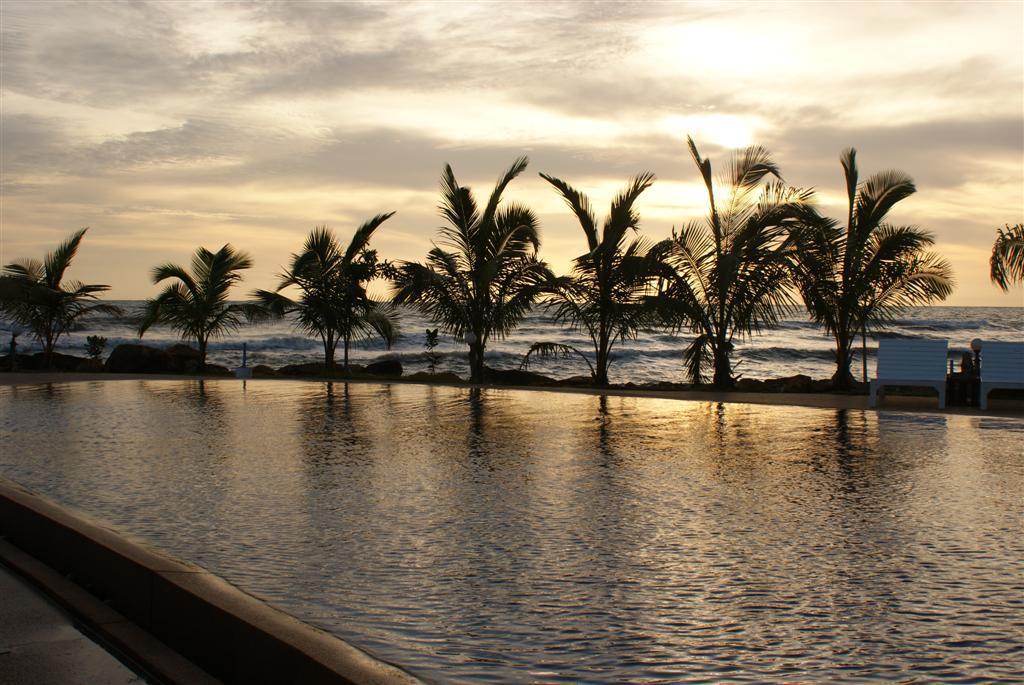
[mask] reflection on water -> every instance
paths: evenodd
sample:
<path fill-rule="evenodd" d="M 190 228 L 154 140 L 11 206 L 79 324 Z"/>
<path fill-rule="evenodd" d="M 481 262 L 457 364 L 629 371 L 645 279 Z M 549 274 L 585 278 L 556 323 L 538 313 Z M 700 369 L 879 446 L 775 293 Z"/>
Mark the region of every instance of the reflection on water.
<path fill-rule="evenodd" d="M 0 388 L 0 473 L 206 567 L 282 608 L 432 679 L 447 681 L 711 681 L 1012 680 L 1024 678 L 1024 421 L 823 410 L 564 394 L 410 386 L 258 382 L 119 382 Z"/>

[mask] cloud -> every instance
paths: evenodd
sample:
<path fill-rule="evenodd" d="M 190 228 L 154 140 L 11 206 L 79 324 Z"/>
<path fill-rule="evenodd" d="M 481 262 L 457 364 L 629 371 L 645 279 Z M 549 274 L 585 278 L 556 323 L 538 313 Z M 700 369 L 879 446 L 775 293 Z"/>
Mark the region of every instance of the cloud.
<path fill-rule="evenodd" d="M 892 166 L 910 172 L 920 187 L 905 216 L 978 251 L 991 241 L 989 226 L 1014 221 L 1022 206 L 1024 59 L 1018 34 L 1024 11 L 1020 5 L 941 4 L 822 6 L 810 14 L 802 4 L 724 6 L 708 3 L 551 2 L 504 5 L 489 3 L 223 3 L 195 2 L 81 3 L 4 1 L 2 7 L 4 245 L 40 253 L 54 226 L 95 222 L 94 241 L 185 246 L 226 237 L 260 244 L 260 260 L 270 260 L 313 223 L 356 223 L 379 210 L 400 209 L 382 244 L 410 258 L 427 244 L 435 217 L 437 179 L 444 163 L 451 162 L 460 180 L 483 193 L 514 157 L 528 153 L 533 164 L 512 192 L 545 213 L 546 240 L 554 249 L 575 250 L 576 229 L 535 171 L 550 172 L 590 192 L 599 207 L 628 177 L 645 169 L 658 173 L 659 183 L 644 197 L 643 214 L 654 232 L 701 210 L 690 193 L 697 176 L 683 144 L 688 132 L 721 169 L 730 144 L 762 142 L 773 151 L 791 183 L 817 186 L 827 204 L 841 200 L 838 154 L 846 146 L 858 147 L 863 175 Z"/>

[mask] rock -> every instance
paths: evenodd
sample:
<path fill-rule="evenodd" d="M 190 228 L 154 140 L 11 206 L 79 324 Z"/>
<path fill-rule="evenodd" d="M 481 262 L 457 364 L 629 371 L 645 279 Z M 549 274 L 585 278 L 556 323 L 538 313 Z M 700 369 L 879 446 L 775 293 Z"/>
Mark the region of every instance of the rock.
<path fill-rule="evenodd" d="M 819 393 L 830 392 L 832 385 L 832 381 L 829 379 L 818 379 L 812 381 L 810 392 Z"/>
<path fill-rule="evenodd" d="M 167 349 L 166 352 L 168 356 L 168 372 L 172 373 L 187 374 L 195 374 L 200 372 L 200 355 L 198 350 L 187 345 L 181 344 L 177 344 Z"/>
<path fill-rule="evenodd" d="M 29 355 L 17 353 L 15 356 L 17 370 L 24 370 L 31 369 L 32 357 Z M 1 356 L 0 357 L 0 370 L 10 371 L 10 354 Z"/>
<path fill-rule="evenodd" d="M 268 377 L 275 377 L 279 375 L 277 371 L 266 365 L 257 365 L 252 368 L 253 378 Z"/>
<path fill-rule="evenodd" d="M 341 366 L 337 366 L 337 373 L 348 376 L 354 376 L 365 375 L 367 372 L 366 368 L 362 365 L 349 363 L 347 371 Z"/>
<path fill-rule="evenodd" d="M 88 358 L 84 360 L 76 367 L 76 371 L 81 372 L 90 372 L 88 373 L 104 372 L 104 367 L 103 362 L 99 359 Z"/>
<path fill-rule="evenodd" d="M 579 375 L 563 379 L 556 380 L 554 384 L 558 386 L 581 387 L 588 387 L 593 385 L 593 378 L 588 375 Z"/>
<path fill-rule="evenodd" d="M 220 365 L 207 363 L 202 373 L 203 375 L 222 376 L 234 376 L 234 372 L 226 367 Z"/>
<path fill-rule="evenodd" d="M 668 381 L 659 381 L 654 383 L 646 383 L 639 387 L 644 389 L 664 391 L 676 391 L 689 389 L 687 385 Z"/>
<path fill-rule="evenodd" d="M 76 370 L 81 363 L 88 359 L 84 357 L 80 357 L 58 353 L 53 353 L 48 365 L 45 353 L 39 352 L 32 355 L 28 366 L 24 367 L 36 370 L 45 370 L 72 371 Z"/>
<path fill-rule="evenodd" d="M 382 376 L 401 376 L 403 372 L 403 368 L 401 362 L 397 359 L 390 358 L 378 361 L 367 365 L 365 371 L 371 375 Z"/>
<path fill-rule="evenodd" d="M 169 373 L 170 360 L 166 350 L 135 344 L 121 344 L 114 348 L 104 365 L 105 370 L 112 373 Z"/>
<path fill-rule="evenodd" d="M 741 392 L 765 392 L 767 389 L 765 381 L 749 378 L 741 378 L 736 382 L 735 389 Z"/>
<path fill-rule="evenodd" d="M 460 383 L 464 381 L 454 373 L 446 372 L 430 374 L 431 373 L 420 371 L 405 377 L 407 380 L 420 382 L 439 383 Z"/>
<path fill-rule="evenodd" d="M 812 392 L 813 388 L 813 380 L 808 376 L 800 374 L 794 376 L 774 379 L 769 380 L 765 382 L 766 389 L 771 392 L 788 393 L 805 393 Z"/>
<path fill-rule="evenodd" d="M 304 363 L 302 364 L 287 365 L 278 369 L 276 374 L 284 376 L 298 376 L 303 377 L 326 376 L 326 371 L 324 363 Z"/>
<path fill-rule="evenodd" d="M 555 384 L 555 380 L 549 377 L 527 371 L 515 369 L 493 369 L 485 367 L 485 381 L 500 385 L 533 386 L 549 386 Z"/>

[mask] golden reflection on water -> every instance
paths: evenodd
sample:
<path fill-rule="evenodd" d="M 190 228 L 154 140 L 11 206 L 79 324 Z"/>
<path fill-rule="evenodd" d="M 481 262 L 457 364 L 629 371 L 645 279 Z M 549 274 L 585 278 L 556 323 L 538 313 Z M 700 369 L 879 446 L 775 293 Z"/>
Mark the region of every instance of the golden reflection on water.
<path fill-rule="evenodd" d="M 937 632 L 997 642 L 1003 650 L 1014 646 L 998 627 L 1024 624 L 1012 611 L 1012 574 L 1021 568 L 1020 522 L 1024 460 L 1020 454 L 1021 425 L 950 417 L 533 392 L 338 383 L 145 381 L 0 391 L 6 442 L 18 451 L 47 441 L 52 447 L 16 460 L 0 455 L 0 470 L 201 563 L 288 609 L 430 676 L 456 680 L 517 680 L 528 670 L 568 680 L 720 680 L 738 672 L 760 680 L 834 680 L 840 675 L 898 679 L 910 672 L 1004 674 L 993 651 L 944 648 Z M 829 668 L 849 661 L 862 666 L 842 674 Z"/>

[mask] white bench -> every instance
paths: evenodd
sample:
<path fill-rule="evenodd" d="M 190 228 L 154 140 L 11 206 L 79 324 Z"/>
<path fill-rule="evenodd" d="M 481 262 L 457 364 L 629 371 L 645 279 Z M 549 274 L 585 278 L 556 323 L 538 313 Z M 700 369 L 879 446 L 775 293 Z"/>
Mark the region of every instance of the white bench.
<path fill-rule="evenodd" d="M 981 360 L 979 405 L 981 410 L 986 410 L 988 403 L 988 394 L 992 389 L 999 388 L 1024 389 L 1024 343 L 1016 342 L 1003 342 L 983 341 L 980 352 Z"/>
<path fill-rule="evenodd" d="M 884 387 L 889 386 L 906 386 L 929 387 L 936 389 L 938 396 L 938 408 L 945 409 L 946 372 L 948 341 L 942 340 L 931 340 L 883 339 L 879 341 L 876 378 L 871 380 L 869 388 L 869 407 L 876 407 L 878 395 L 884 396 Z"/>

